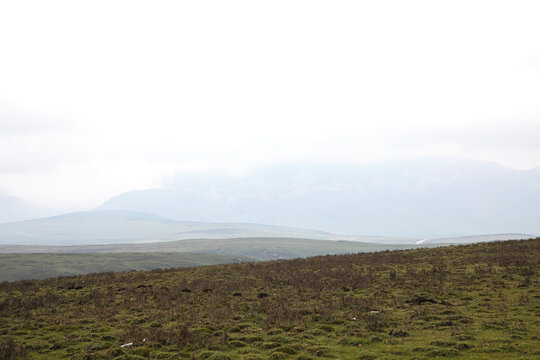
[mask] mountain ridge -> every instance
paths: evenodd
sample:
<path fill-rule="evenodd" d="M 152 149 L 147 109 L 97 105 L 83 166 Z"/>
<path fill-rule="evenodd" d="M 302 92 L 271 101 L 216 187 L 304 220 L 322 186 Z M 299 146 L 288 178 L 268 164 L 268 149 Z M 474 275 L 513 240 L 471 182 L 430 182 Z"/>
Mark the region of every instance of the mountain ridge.
<path fill-rule="evenodd" d="M 375 234 L 383 236 L 396 236 L 426 238 L 465 236 L 469 234 L 508 233 L 540 233 L 540 167 L 524 170 L 509 169 L 495 163 L 478 161 L 445 159 L 441 160 L 394 161 L 367 165 L 289 164 L 255 170 L 248 175 L 235 177 L 217 173 L 205 174 L 180 175 L 161 188 L 123 193 L 106 201 L 99 209 L 124 209 L 146 211 L 175 219 L 204 221 L 209 219 L 220 222 L 248 222 L 319 229 L 336 234 Z"/>

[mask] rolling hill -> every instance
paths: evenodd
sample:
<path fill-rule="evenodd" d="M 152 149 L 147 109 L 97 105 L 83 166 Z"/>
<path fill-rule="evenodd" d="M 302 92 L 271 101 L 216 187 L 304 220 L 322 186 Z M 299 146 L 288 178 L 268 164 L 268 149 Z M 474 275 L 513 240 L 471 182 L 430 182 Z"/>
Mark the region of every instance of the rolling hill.
<path fill-rule="evenodd" d="M 517 240 L 533 238 L 536 236 L 529 234 L 524 234 L 516 233 L 514 234 L 492 234 L 476 235 L 457 237 L 443 238 L 429 239 L 425 239 L 417 241 L 416 244 L 420 244 L 424 245 L 431 244 L 461 244 L 472 243 L 485 242 L 496 241 Z"/>
<path fill-rule="evenodd" d="M 147 253 L 82 253 L 12 254 L 0 254 L 0 265 L 2 270 L 0 274 L 0 281 L 12 281 L 30 279 L 40 279 L 79 275 L 102 272 L 123 272 L 135 270 L 146 270 L 170 268 L 187 267 L 256 261 L 256 259 L 243 256 L 237 256 L 213 254 L 173 253 L 158 252 Z"/>
<path fill-rule="evenodd" d="M 377 242 L 406 242 L 413 243 L 419 239 L 394 238 L 387 238 L 375 236 L 343 236 L 315 230 L 247 223 L 212 223 L 177 221 L 150 214 L 123 210 L 104 210 L 73 213 L 51 217 L 4 224 L 0 224 L 0 244 L 33 245 L 77 245 L 146 242 L 160 242 L 170 240 L 193 239 L 215 239 L 249 237 L 276 237 L 345 240 L 357 240 Z"/>
<path fill-rule="evenodd" d="M 183 240 L 167 242 L 145 243 L 89 245 L 71 246 L 34 246 L 0 245 L 0 253 L 100 253 L 133 252 L 182 252 L 247 256 L 263 260 L 287 259 L 320 255 L 366 252 L 434 246 L 441 246 L 441 244 L 424 245 L 406 244 L 385 244 L 348 241 L 336 241 L 290 238 L 233 238 L 231 239 L 207 239 Z"/>

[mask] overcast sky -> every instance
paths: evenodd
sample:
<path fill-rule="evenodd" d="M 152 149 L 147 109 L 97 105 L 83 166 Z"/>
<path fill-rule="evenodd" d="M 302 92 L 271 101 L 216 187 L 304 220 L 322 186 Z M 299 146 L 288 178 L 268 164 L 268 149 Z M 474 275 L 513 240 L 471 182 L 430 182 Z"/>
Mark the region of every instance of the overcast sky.
<path fill-rule="evenodd" d="M 177 171 L 225 170 L 234 173 L 246 172 L 251 166 L 289 161 L 315 161 L 364 162 L 400 157 L 444 155 L 495 161 L 511 168 L 529 168 L 540 164 L 540 2 L 536 1 L 270 1 L 17 1 L 0 2 L 0 191 L 40 205 L 58 208 L 82 208 L 96 206 L 106 199 L 123 191 L 159 186 L 163 178 Z"/>

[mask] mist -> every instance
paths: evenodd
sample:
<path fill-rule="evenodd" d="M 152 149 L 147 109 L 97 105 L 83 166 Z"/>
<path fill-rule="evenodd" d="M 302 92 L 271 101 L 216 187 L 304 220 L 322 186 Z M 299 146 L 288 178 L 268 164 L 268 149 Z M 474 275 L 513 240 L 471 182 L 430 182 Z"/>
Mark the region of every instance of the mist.
<path fill-rule="evenodd" d="M 536 2 L 457 1 L 447 5 L 425 1 L 345 2 L 334 4 L 318 1 L 255 3 L 245 1 L 190 3 L 162 2 L 159 7 L 136 1 L 86 4 L 32 1 L 0 5 L 0 223 L 107 207 L 132 207 L 181 220 L 262 222 L 268 224 L 305 227 L 345 234 L 382 234 L 402 236 L 454 235 L 481 232 L 537 232 L 534 202 L 538 200 L 537 167 L 540 163 L 540 49 L 537 39 L 540 27 L 535 15 L 540 10 Z M 151 205 L 117 205 L 130 191 L 140 197 L 151 188 L 166 191 L 159 196 L 171 199 Z M 448 166 L 449 160 L 468 163 L 465 168 Z M 435 165 L 425 165 L 424 159 L 434 159 Z"/>

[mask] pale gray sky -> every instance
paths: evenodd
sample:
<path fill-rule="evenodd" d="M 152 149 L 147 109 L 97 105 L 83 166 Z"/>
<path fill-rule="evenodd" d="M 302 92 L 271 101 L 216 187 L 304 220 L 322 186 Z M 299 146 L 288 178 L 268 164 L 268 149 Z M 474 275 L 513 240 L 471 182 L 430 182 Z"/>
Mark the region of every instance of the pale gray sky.
<path fill-rule="evenodd" d="M 254 165 L 295 160 L 317 160 L 347 162 L 375 161 L 400 156 L 462 156 L 498 162 L 517 169 L 540 165 L 540 14 L 539 1 L 252 1 L 5 1 L 0 4 L 0 191 L 40 205 L 59 208 L 91 207 L 122 191 L 158 186 L 164 177 L 176 172 L 215 169 L 241 173 Z"/>

